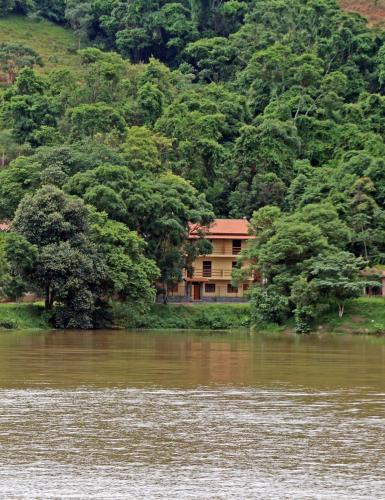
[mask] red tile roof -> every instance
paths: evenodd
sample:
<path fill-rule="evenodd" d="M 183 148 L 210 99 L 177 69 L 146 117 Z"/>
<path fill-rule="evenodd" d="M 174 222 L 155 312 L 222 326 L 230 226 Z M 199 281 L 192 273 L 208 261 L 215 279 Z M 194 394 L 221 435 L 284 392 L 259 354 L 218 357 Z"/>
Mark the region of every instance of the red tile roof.
<path fill-rule="evenodd" d="M 190 238 L 198 238 L 202 231 L 208 239 L 249 239 L 253 237 L 249 235 L 249 222 L 245 219 L 215 219 L 213 223 L 208 227 L 203 227 L 197 224 L 190 224 Z"/>

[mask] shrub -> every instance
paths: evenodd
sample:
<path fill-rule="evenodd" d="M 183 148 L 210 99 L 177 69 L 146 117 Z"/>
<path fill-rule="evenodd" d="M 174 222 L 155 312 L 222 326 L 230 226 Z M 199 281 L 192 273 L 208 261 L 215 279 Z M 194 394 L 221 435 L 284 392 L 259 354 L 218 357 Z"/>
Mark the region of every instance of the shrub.
<path fill-rule="evenodd" d="M 250 293 L 251 319 L 254 324 L 267 323 L 276 323 L 281 324 L 288 317 L 289 309 L 288 298 L 282 295 L 281 295 L 271 288 L 263 288 L 259 286 L 254 286 Z"/>

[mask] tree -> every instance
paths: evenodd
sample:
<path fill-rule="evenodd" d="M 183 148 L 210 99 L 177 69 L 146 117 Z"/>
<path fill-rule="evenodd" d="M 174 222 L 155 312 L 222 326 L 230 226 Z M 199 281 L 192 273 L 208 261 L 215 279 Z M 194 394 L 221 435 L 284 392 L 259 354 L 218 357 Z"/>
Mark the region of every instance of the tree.
<path fill-rule="evenodd" d="M 27 157 L 21 156 L 15 160 L 13 160 L 7 168 L 0 170 L 0 219 L 12 219 L 19 203 L 26 194 L 36 189 L 40 183 L 40 167 L 39 163 L 33 161 Z"/>
<path fill-rule="evenodd" d="M 286 186 L 292 175 L 294 161 L 298 155 L 300 143 L 296 127 L 290 122 L 283 122 L 276 120 L 266 119 L 257 127 L 248 124 L 240 129 L 240 134 L 235 144 L 235 162 L 234 169 L 235 187 L 231 197 L 232 216 L 251 216 L 254 209 L 275 201 L 282 201 Z"/>
<path fill-rule="evenodd" d="M 145 256 L 146 244 L 143 239 L 139 237 L 137 233 L 128 229 L 124 224 L 108 219 L 105 214 L 92 211 L 90 218 L 90 227 L 92 240 L 102 254 L 106 267 L 107 287 L 122 300 L 129 304 L 136 313 L 143 313 L 154 300 L 155 294 L 154 284 L 159 275 L 159 270 L 154 261 Z"/>
<path fill-rule="evenodd" d="M 226 38 L 220 37 L 203 39 L 190 43 L 186 48 L 184 52 L 184 59 L 192 65 L 199 81 L 206 82 L 219 82 L 227 79 L 231 74 L 232 64 L 236 56 L 235 52 Z"/>
<path fill-rule="evenodd" d="M 44 81 L 41 77 L 37 76 L 31 68 L 24 68 L 20 73 L 16 80 L 15 84 L 7 90 L 4 96 L 4 107 L 3 112 L 12 130 L 13 135 L 18 142 L 21 143 L 29 141 L 33 144 L 33 136 L 39 128 L 44 126 L 55 127 L 57 118 L 57 111 L 50 98 L 45 95 L 46 86 Z"/>
<path fill-rule="evenodd" d="M 255 234 L 255 238 L 250 240 L 248 248 L 242 257 L 251 263 L 247 270 L 258 274 L 262 278 L 261 282 L 252 289 L 251 294 L 253 317 L 256 322 L 267 321 L 279 322 L 292 313 L 295 317 L 297 330 L 302 333 L 310 330 L 313 322 L 323 308 L 337 303 L 342 315 L 345 302 L 361 293 L 365 285 L 359 273 L 366 263 L 338 247 L 344 248 L 348 243 L 350 234 L 346 225 L 339 220 L 337 212 L 331 205 L 311 205 L 308 210 L 302 210 L 292 214 L 283 214 L 277 207 L 265 207 L 256 212 L 251 221 L 251 231 Z"/>
<path fill-rule="evenodd" d="M 133 126 L 126 130 L 126 136 L 124 140 L 120 145 L 120 150 L 122 154 L 122 158 L 124 162 L 132 171 L 141 173 L 150 172 L 161 172 L 166 170 L 171 156 L 172 144 L 172 140 L 158 133 L 152 132 L 149 128 Z"/>
<path fill-rule="evenodd" d="M 19 72 L 22 68 L 27 67 L 31 68 L 35 65 L 43 66 L 42 58 L 32 49 L 20 44 L 4 43 L 0 43 L 0 81 L 5 80 L 6 83 L 10 84 L 14 83 Z"/>
<path fill-rule="evenodd" d="M 0 296 L 4 296 L 5 295 L 4 291 L 4 287 L 5 287 L 9 277 L 9 267 L 8 262 L 6 257 L 5 244 L 5 237 L 1 232 L 0 234 Z"/>
<path fill-rule="evenodd" d="M 139 311 L 143 311 L 152 302 L 154 294 L 153 282 L 159 273 L 154 262 L 144 257 L 145 243 L 137 235 L 122 224 L 108 220 L 106 214 L 91 213 L 80 199 L 69 196 L 54 186 L 44 186 L 33 195 L 27 195 L 18 207 L 13 223 L 14 234 L 7 240 L 7 256 L 13 275 L 21 278 L 45 297 L 45 309 L 52 314 L 56 325 L 67 328 L 90 328 L 96 326 L 101 313 L 106 307 L 106 300 L 114 295 L 132 303 Z"/>
<path fill-rule="evenodd" d="M 18 207 L 13 223 L 13 229 L 17 235 L 7 242 L 7 254 L 13 274 L 27 281 L 32 288 L 38 290 L 45 298 L 45 309 L 53 312 L 55 324 L 64 327 L 90 328 L 94 326 L 97 298 L 102 296 L 102 285 L 105 274 L 105 266 L 96 248 L 90 240 L 86 208 L 81 201 L 67 196 L 57 188 L 50 186 L 45 186 L 32 195 L 27 195 Z"/>
<path fill-rule="evenodd" d="M 94 138 L 98 134 L 107 134 L 114 130 L 115 130 L 120 137 L 124 134 L 126 124 L 119 111 L 106 104 L 100 102 L 95 104 L 82 104 L 76 108 L 72 108 L 68 113 L 68 120 L 70 127 L 71 135 L 74 140 L 81 139 L 88 137 Z"/>
<path fill-rule="evenodd" d="M 191 181 L 195 187 L 201 191 L 207 189 L 210 183 L 216 178 L 218 170 L 226 158 L 226 151 L 220 143 L 224 125 L 224 116 L 220 113 L 205 113 L 198 111 L 190 111 L 188 105 L 184 103 L 177 103 L 169 106 L 155 125 L 155 130 L 170 138 L 175 138 L 176 149 L 173 164 L 173 172 Z"/>
<path fill-rule="evenodd" d="M 81 196 L 89 203 L 93 204 L 98 210 L 106 212 L 109 217 L 125 224 L 132 229 L 137 231 L 147 243 L 146 252 L 147 256 L 155 261 L 160 270 L 160 281 L 166 290 L 169 285 L 173 285 L 182 279 L 182 271 L 187 264 L 185 259 L 189 230 L 189 223 L 193 222 L 205 226 L 213 220 L 212 209 L 203 196 L 198 194 L 188 181 L 169 173 L 143 175 L 136 179 L 126 167 L 115 167 L 107 165 L 74 176 L 64 188 L 70 193 Z"/>
<path fill-rule="evenodd" d="M 66 0 L 34 0 L 36 10 L 39 15 L 53 21 L 57 23 L 65 23 L 65 14 Z"/>
<path fill-rule="evenodd" d="M 67 0 L 66 4 L 65 13 L 65 17 L 73 29 L 78 39 L 78 49 L 81 49 L 81 44 L 87 41 L 88 37 L 88 31 L 91 25 L 93 19 L 92 12 L 92 4 L 86 0 Z"/>
<path fill-rule="evenodd" d="M 325 254 L 318 257 L 309 263 L 308 274 L 312 284 L 318 295 L 320 301 L 338 305 L 339 317 L 343 317 L 346 301 L 360 296 L 364 287 L 369 285 L 361 277 L 359 273 L 366 266 L 367 262 L 360 258 L 358 259 L 352 254 L 342 251 Z"/>

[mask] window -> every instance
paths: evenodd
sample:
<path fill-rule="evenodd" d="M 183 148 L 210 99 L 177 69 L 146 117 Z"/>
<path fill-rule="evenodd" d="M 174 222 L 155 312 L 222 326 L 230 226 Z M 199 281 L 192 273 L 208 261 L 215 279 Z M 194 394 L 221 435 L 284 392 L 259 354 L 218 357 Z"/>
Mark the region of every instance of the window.
<path fill-rule="evenodd" d="M 232 254 L 234 255 L 238 255 L 241 251 L 242 247 L 242 243 L 241 240 L 233 240 L 232 243 Z"/>
<path fill-rule="evenodd" d="M 238 262 L 234 261 L 232 263 L 232 269 L 235 269 L 237 265 L 237 263 Z"/>
<path fill-rule="evenodd" d="M 215 284 L 207 283 L 205 285 L 205 292 L 208 293 L 215 293 L 216 289 L 216 285 Z"/>
<path fill-rule="evenodd" d="M 212 273 L 212 262 L 210 261 L 204 261 L 203 264 L 203 277 L 211 277 Z"/>
<path fill-rule="evenodd" d="M 238 288 L 233 286 L 230 284 L 228 284 L 227 287 L 227 293 L 238 293 Z"/>
<path fill-rule="evenodd" d="M 178 293 L 178 284 L 177 284 L 173 286 L 170 286 L 168 289 L 169 293 L 175 294 L 173 293 Z"/>
<path fill-rule="evenodd" d="M 243 284 L 243 291 L 245 292 L 249 290 L 249 284 Z"/>

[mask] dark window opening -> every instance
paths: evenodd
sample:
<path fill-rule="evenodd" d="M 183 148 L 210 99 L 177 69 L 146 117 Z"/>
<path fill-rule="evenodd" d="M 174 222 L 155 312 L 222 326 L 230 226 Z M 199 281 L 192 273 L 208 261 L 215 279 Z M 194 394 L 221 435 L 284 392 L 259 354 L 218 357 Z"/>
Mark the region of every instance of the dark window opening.
<path fill-rule="evenodd" d="M 210 261 L 204 261 L 203 264 L 203 277 L 211 277 L 212 273 L 212 262 Z"/>
<path fill-rule="evenodd" d="M 235 287 L 230 284 L 228 284 L 227 287 L 227 293 L 238 293 L 238 287 Z"/>
<path fill-rule="evenodd" d="M 242 248 L 242 241 L 240 240 L 233 240 L 232 243 L 232 253 L 233 255 L 237 255 L 241 252 Z"/>
<path fill-rule="evenodd" d="M 209 284 L 205 284 L 205 292 L 208 293 L 215 293 L 216 289 L 216 285 L 214 284 L 207 283 Z"/>
<path fill-rule="evenodd" d="M 172 286 L 171 285 L 168 289 L 169 293 L 178 293 L 179 288 L 177 283 L 176 285 Z"/>

